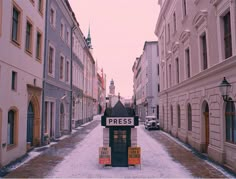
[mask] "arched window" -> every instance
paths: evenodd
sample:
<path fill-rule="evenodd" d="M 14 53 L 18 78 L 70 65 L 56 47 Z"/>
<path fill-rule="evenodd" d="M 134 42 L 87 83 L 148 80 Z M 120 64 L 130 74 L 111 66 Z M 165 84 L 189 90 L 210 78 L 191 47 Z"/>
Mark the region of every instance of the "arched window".
<path fill-rule="evenodd" d="M 171 126 L 173 126 L 173 106 L 171 104 Z"/>
<path fill-rule="evenodd" d="M 236 143 L 236 124 L 235 111 L 235 107 L 233 102 L 231 101 L 232 102 L 227 102 L 226 107 L 225 115 L 226 121 L 226 141 L 229 142 Z"/>
<path fill-rule="evenodd" d="M 177 108 L 178 118 L 178 128 L 181 128 L 181 113 L 180 106 L 179 104 Z"/>
<path fill-rule="evenodd" d="M 188 113 L 188 130 L 191 131 L 192 131 L 192 111 L 191 106 L 189 103 L 187 107 Z"/>
<path fill-rule="evenodd" d="M 11 109 L 8 113 L 8 120 L 7 135 L 7 144 L 10 145 L 14 144 L 15 143 L 14 138 L 15 132 L 14 128 L 15 130 L 15 112 L 12 110 Z"/>

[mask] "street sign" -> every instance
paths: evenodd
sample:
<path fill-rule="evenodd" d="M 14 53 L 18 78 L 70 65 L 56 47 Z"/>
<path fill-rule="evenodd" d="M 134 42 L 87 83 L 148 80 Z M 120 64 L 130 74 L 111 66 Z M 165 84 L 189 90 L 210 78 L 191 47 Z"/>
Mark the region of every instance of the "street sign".
<path fill-rule="evenodd" d="M 107 117 L 106 120 L 106 126 L 134 126 L 134 117 Z"/>
<path fill-rule="evenodd" d="M 109 147 L 99 147 L 99 164 L 106 165 L 110 165 L 111 163 L 111 148 Z"/>
<path fill-rule="evenodd" d="M 139 147 L 129 147 L 128 150 L 128 164 L 131 165 L 136 165 L 141 164 L 141 148 Z"/>

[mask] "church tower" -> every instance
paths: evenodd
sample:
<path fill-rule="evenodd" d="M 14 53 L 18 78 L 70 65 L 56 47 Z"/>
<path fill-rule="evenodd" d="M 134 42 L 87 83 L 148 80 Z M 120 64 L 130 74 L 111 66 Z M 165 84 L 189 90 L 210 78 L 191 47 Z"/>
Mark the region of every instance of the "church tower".
<path fill-rule="evenodd" d="M 112 79 L 110 83 L 109 90 L 111 91 L 109 92 L 111 95 L 115 95 L 115 87 L 113 79 Z"/>
<path fill-rule="evenodd" d="M 88 45 L 89 49 L 92 49 L 91 37 L 90 32 L 90 28 L 89 26 L 88 35 L 86 39 L 87 45 Z"/>

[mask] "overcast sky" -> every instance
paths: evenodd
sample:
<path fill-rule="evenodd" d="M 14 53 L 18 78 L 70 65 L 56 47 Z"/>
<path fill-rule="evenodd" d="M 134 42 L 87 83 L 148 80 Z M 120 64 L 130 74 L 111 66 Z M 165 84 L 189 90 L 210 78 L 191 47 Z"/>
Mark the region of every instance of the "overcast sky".
<path fill-rule="evenodd" d="M 107 76 L 107 94 L 109 91 L 109 85 L 112 78 L 115 84 L 115 91 L 117 95 L 119 91 L 122 97 L 132 97 L 133 93 L 133 78 L 132 67 L 135 59 L 141 55 L 143 50 L 144 42 L 149 41 L 157 40 L 154 31 L 159 11 L 157 0 L 69 0 L 72 8 L 80 25 L 80 27 L 85 36 L 87 37 L 89 25 L 90 25 L 90 29 L 93 48 L 93 53 L 94 59 L 98 61 L 99 67 L 104 69 Z"/>

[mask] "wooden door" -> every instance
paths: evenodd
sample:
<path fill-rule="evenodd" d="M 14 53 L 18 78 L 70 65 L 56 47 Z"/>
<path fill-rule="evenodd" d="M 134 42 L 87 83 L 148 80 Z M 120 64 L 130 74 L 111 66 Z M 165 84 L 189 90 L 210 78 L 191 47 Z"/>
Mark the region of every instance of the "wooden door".
<path fill-rule="evenodd" d="M 208 152 L 209 138 L 209 113 L 207 112 L 204 113 L 205 119 L 205 152 L 207 153 Z"/>
<path fill-rule="evenodd" d="M 128 148 L 130 145 L 130 128 L 113 128 L 115 129 L 110 129 L 110 143 L 112 159 L 112 166 L 116 167 L 127 167 L 128 165 Z"/>

